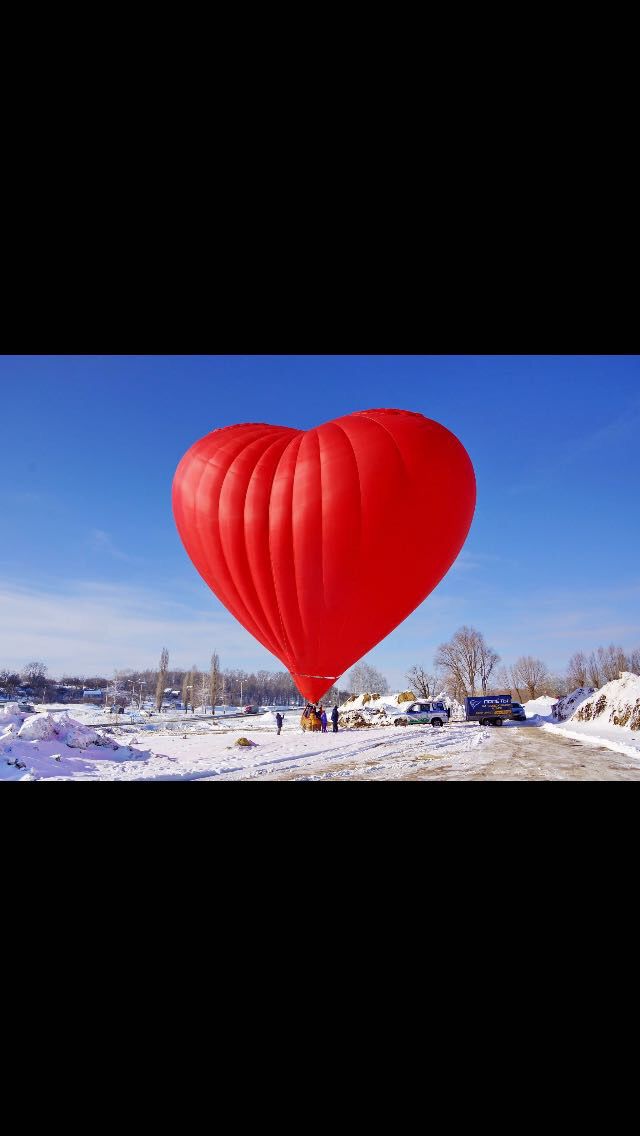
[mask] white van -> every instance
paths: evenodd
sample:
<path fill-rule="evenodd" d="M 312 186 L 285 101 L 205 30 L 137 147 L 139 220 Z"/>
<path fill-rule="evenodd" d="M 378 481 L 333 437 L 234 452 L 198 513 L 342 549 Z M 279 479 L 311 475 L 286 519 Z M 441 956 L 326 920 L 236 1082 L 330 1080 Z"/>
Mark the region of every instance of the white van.
<path fill-rule="evenodd" d="M 448 722 L 449 718 L 444 702 L 438 701 L 418 700 L 408 706 L 402 714 L 394 719 L 394 726 L 405 726 L 412 723 L 421 724 L 430 724 L 435 727 L 443 726 Z"/>

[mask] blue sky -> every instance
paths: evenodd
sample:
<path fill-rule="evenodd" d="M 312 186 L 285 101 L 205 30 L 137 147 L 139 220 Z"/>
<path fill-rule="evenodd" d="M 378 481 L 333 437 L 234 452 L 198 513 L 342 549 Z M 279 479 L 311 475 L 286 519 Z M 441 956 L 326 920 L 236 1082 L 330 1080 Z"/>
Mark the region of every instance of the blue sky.
<path fill-rule="evenodd" d="M 431 665 L 435 648 L 465 622 L 478 628 L 508 664 L 522 654 L 534 654 L 560 673 L 573 652 L 616 642 L 629 649 L 640 644 L 640 529 L 639 516 L 640 356 L 231 356 L 0 356 L 2 439 L 0 446 L 0 665 L 21 668 L 33 658 L 46 663 L 50 673 L 111 674 L 115 668 L 156 666 L 162 646 L 169 647 L 171 666 L 207 666 L 211 651 L 218 650 L 222 666 L 281 670 L 281 665 L 228 615 L 191 566 L 176 532 L 171 509 L 171 481 L 180 458 L 195 440 L 218 426 L 257 420 L 304 429 L 357 410 L 387 406 L 415 410 L 444 424 L 458 436 L 473 459 L 478 485 L 478 503 L 471 531 L 460 558 L 430 598 L 367 657 L 398 688 L 411 664 Z M 402 519 L 399 507 L 396 530 L 400 539 Z"/>

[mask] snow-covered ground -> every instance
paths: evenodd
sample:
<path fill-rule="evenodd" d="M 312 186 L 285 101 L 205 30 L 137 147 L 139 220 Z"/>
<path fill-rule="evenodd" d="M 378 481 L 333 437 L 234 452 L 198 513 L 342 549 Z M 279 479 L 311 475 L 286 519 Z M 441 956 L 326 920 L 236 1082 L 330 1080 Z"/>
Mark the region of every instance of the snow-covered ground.
<path fill-rule="evenodd" d="M 111 766 L 116 770 L 134 758 L 132 747 L 91 728 L 69 715 L 67 707 L 63 713 L 24 713 L 17 704 L 11 702 L 0 705 L 0 780 L 43 780 L 93 779 L 96 768 Z M 145 760 L 150 754 L 140 749 L 135 749 L 135 761 Z"/>
<path fill-rule="evenodd" d="M 27 714 L 14 703 L 0 704 L 0 780 L 350 780 L 484 779 L 498 768 L 500 780 L 523 767 L 508 764 L 509 736 L 513 737 L 513 752 L 526 746 L 530 728 L 541 739 L 543 730 L 633 757 L 635 772 L 640 768 L 640 720 L 640 680 L 639 676 L 627 675 L 587 698 L 576 699 L 574 716 L 561 724 L 554 724 L 551 717 L 552 698 L 545 697 L 526 704 L 527 723 L 508 722 L 501 731 L 453 720 L 442 728 L 423 726 L 394 727 L 393 717 L 403 710 L 397 695 L 354 699 L 341 707 L 341 718 L 359 728 L 341 728 L 337 734 L 301 731 L 299 710 L 285 712 L 283 732 L 278 737 L 274 712 L 253 717 L 200 720 L 189 714 L 172 723 L 159 716 L 131 723 L 126 715 L 106 715 L 86 705 L 41 708 L 38 714 Z M 502 754 L 500 767 L 495 766 L 496 745 Z M 105 722 L 95 729 L 86 723 Z"/>
<path fill-rule="evenodd" d="M 361 777 L 363 768 L 379 779 L 403 779 L 422 769 L 427 761 L 435 772 L 441 763 L 463 770 L 472 768 L 474 752 L 489 738 L 489 731 L 473 725 L 453 725 L 440 729 L 421 726 L 404 729 L 341 730 L 337 733 L 303 733 L 298 712 L 287 712 L 282 733 L 277 736 L 275 716 L 271 711 L 258 717 L 221 720 L 185 722 L 171 726 L 161 723 L 144 725 L 143 729 L 123 723 L 113 727 L 109 735 L 72 721 L 77 707 L 64 707 L 66 711 L 24 716 L 13 703 L 0 709 L 0 778 L 14 780 L 183 780 L 207 779 L 236 780 L 281 778 L 290 775 L 292 779 L 323 779 L 327 775 L 313 772 L 320 766 L 338 778 Z M 241 737 L 252 744 L 239 746 Z"/>
<path fill-rule="evenodd" d="M 528 717 L 532 711 L 540 717 L 543 729 L 585 743 L 610 749 L 636 758 L 640 757 L 640 676 L 623 671 L 620 678 L 606 684 L 597 691 L 590 692 L 588 688 L 578 688 L 559 703 L 561 716 L 569 712 L 570 716 L 560 722 L 554 721 L 550 708 L 557 700 L 543 698 L 527 703 L 525 707 Z"/>
<path fill-rule="evenodd" d="M 34 706 L 35 710 L 55 713 L 70 712 L 75 720 L 84 723 L 112 725 L 116 719 L 129 723 L 132 717 L 137 722 L 142 722 L 148 719 L 154 720 L 159 717 L 154 707 L 147 706 L 141 711 L 136 707 L 128 705 L 122 715 L 115 715 L 110 711 L 110 707 L 99 706 L 83 703 L 46 703 Z M 186 712 L 173 707 L 168 710 L 163 710 L 161 718 L 191 717 L 191 711 Z M 216 707 L 216 716 L 239 713 L 242 708 L 234 706 Z"/>

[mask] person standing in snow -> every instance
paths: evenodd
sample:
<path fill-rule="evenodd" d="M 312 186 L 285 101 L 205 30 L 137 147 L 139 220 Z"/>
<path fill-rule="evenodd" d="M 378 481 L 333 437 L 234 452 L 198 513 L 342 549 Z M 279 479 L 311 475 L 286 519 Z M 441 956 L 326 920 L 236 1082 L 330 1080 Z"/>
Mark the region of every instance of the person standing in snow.
<path fill-rule="evenodd" d="M 327 716 L 324 708 L 320 705 L 320 713 L 321 729 L 323 733 L 327 733 Z"/>
<path fill-rule="evenodd" d="M 283 716 L 279 711 L 276 715 L 277 734 L 280 735 L 281 730 L 283 722 Z"/>
<path fill-rule="evenodd" d="M 332 725 L 333 732 L 338 732 L 338 716 L 339 718 L 337 703 L 333 708 L 331 715 Z"/>

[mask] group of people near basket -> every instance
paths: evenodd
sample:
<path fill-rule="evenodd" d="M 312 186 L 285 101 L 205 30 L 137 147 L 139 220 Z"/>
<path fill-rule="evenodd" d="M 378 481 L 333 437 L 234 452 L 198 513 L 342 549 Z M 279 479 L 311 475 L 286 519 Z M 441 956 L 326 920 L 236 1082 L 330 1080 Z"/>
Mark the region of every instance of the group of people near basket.
<path fill-rule="evenodd" d="M 303 712 L 303 719 L 315 718 L 320 724 L 321 732 L 327 732 L 327 728 L 328 720 L 326 712 L 322 704 L 315 705 L 308 702 Z M 338 732 L 338 722 L 339 714 L 337 705 L 334 705 L 330 715 L 332 723 L 333 732 Z"/>

